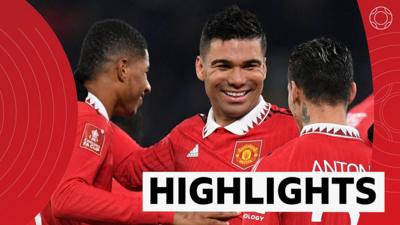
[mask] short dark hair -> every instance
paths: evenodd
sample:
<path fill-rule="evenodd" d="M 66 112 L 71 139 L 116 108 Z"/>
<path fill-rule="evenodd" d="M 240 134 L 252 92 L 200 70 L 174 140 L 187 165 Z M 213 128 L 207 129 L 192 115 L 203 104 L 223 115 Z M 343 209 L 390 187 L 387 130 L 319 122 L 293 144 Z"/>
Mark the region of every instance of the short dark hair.
<path fill-rule="evenodd" d="M 261 24 L 253 13 L 240 9 L 237 5 L 233 5 L 218 13 L 213 17 L 207 21 L 202 30 L 200 42 L 200 55 L 204 56 L 209 47 L 210 43 L 213 39 L 219 39 L 224 41 L 234 39 L 249 39 L 260 38 L 263 54 L 265 54 L 267 46 L 266 37 Z"/>
<path fill-rule="evenodd" d="M 131 56 L 141 58 L 145 57 L 145 49 L 147 49 L 147 45 L 145 40 L 141 33 L 124 21 L 116 19 L 107 19 L 94 23 L 87 33 L 82 44 L 78 65 L 74 73 L 75 82 L 77 91 L 77 97 L 79 101 L 84 101 L 89 91 L 84 86 L 85 81 L 93 79 L 96 72 L 102 69 L 102 65 L 107 62 L 108 58 L 114 54 L 120 54 L 125 53 Z"/>
<path fill-rule="evenodd" d="M 81 48 L 80 56 L 76 72 L 75 73 L 75 79 L 77 79 L 81 82 L 92 79 L 95 73 L 102 68 L 103 63 L 107 62 L 110 56 L 117 54 L 126 54 L 130 56 L 141 58 L 145 56 L 145 50 L 148 48 L 145 40 L 141 33 L 124 21 L 117 19 L 106 19 L 93 24 L 86 35 Z"/>
<path fill-rule="evenodd" d="M 288 74 L 289 81 L 294 81 L 298 87 L 304 91 L 305 97 L 315 104 L 326 103 L 331 105 L 335 105 L 342 102 L 346 103 L 349 97 L 352 83 L 353 81 L 353 68 L 351 52 L 345 45 L 335 40 L 323 37 L 303 43 L 297 46 L 291 54 L 289 59 Z"/>

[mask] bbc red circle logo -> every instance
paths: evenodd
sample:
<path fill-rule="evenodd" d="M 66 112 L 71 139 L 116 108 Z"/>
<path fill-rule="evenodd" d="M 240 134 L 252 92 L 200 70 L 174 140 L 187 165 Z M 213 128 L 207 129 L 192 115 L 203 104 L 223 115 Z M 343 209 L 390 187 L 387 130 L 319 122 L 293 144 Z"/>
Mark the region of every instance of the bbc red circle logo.
<path fill-rule="evenodd" d="M 388 28 L 389 28 L 393 21 L 393 15 L 391 11 L 387 8 L 383 6 L 378 6 L 371 11 L 369 15 L 369 19 L 371 26 L 378 30 L 385 30 Z"/>

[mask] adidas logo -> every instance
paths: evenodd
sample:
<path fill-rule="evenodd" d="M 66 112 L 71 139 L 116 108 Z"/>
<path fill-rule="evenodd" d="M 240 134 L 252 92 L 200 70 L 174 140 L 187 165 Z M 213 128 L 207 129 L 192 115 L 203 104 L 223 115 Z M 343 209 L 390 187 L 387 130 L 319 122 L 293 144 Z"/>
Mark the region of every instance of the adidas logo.
<path fill-rule="evenodd" d="M 188 158 L 195 158 L 199 156 L 199 148 L 197 143 L 196 146 L 185 156 Z"/>

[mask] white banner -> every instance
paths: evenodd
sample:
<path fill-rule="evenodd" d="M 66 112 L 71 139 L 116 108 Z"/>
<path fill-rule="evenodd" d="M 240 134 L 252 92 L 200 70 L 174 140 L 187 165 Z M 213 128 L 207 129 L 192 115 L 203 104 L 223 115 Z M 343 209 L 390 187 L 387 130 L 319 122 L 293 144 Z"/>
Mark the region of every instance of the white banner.
<path fill-rule="evenodd" d="M 238 173 L 232 172 L 145 172 L 143 178 L 143 211 L 173 211 L 177 212 L 190 211 L 196 212 L 207 211 L 230 212 L 234 211 L 263 212 L 313 212 L 317 213 L 328 212 L 384 212 L 384 172 L 364 172 L 360 173 L 354 172 L 327 173 L 319 172 L 242 172 Z"/>

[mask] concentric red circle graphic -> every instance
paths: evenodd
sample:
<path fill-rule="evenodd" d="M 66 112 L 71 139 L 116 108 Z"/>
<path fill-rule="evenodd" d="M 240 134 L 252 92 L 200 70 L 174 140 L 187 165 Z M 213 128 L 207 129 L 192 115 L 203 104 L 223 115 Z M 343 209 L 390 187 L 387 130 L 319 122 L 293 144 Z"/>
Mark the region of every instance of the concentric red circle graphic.
<path fill-rule="evenodd" d="M 365 1 L 359 0 L 358 2 L 363 21 L 368 43 L 373 79 L 374 99 L 375 103 L 374 108 L 374 137 L 373 152 L 371 168 L 372 171 L 381 171 L 385 172 L 385 213 L 366 213 L 361 218 L 359 224 L 369 225 L 380 224 L 397 224 L 400 218 L 400 123 L 400 119 L 398 111 L 400 103 L 400 24 L 397 18 L 400 14 L 400 7 L 398 2 L 393 0 L 377 1 Z"/>
<path fill-rule="evenodd" d="M 0 223 L 10 225 L 24 224 L 40 211 L 47 202 L 52 192 L 55 188 L 64 171 L 72 150 L 72 145 L 75 134 L 76 118 L 76 97 L 72 72 L 64 51 L 56 36 L 48 25 L 38 13 L 27 3 L 23 1 L 10 1 L 0 6 L 0 134 Z"/>

